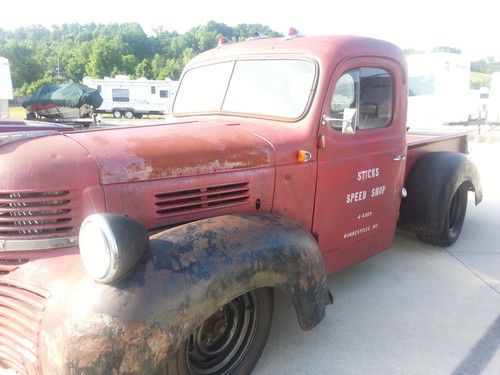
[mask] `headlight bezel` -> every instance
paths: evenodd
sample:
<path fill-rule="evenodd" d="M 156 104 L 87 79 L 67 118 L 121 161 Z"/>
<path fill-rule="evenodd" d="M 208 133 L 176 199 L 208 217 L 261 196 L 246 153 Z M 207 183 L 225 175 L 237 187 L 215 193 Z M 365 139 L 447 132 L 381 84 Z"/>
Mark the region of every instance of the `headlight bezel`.
<path fill-rule="evenodd" d="M 149 247 L 149 237 L 145 228 L 138 222 L 127 217 L 113 214 L 92 214 L 85 218 L 80 228 L 79 239 L 79 245 L 82 261 L 89 274 L 97 281 L 103 283 L 110 283 L 116 281 L 121 278 L 132 269 L 144 255 Z M 101 263 L 106 260 L 106 265 Z"/>

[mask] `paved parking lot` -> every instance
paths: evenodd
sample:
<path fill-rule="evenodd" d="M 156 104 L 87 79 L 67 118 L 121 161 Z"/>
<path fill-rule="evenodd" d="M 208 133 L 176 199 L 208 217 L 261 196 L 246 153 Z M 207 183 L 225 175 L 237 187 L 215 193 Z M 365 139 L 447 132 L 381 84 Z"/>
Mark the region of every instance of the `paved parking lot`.
<path fill-rule="evenodd" d="M 302 332 L 298 326 L 292 307 L 285 297 L 278 295 L 271 334 L 262 358 L 253 374 L 257 375 L 302 374 L 403 374 L 500 375 L 500 143 L 472 143 L 471 156 L 479 166 L 484 187 L 484 201 L 475 208 L 471 195 L 464 229 L 460 240 L 450 248 L 442 249 L 421 243 L 410 233 L 399 231 L 391 249 L 351 268 L 329 277 L 328 282 L 335 298 L 335 303 L 327 308 L 327 318 L 311 332 Z M 480 141 L 493 142 L 497 134 L 489 133 L 490 138 L 482 134 Z"/>

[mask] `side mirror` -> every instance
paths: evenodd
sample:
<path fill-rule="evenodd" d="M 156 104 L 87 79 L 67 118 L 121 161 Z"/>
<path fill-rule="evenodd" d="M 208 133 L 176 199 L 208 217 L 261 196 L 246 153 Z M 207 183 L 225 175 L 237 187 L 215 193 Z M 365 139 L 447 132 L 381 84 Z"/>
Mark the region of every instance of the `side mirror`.
<path fill-rule="evenodd" d="M 334 118 L 330 117 L 325 114 L 322 115 L 322 121 L 323 125 L 328 123 L 335 128 L 340 128 L 340 123 L 341 125 L 342 134 L 355 134 L 356 130 L 356 127 L 354 122 L 356 114 L 356 108 L 345 108 L 343 111 L 343 119 Z"/>

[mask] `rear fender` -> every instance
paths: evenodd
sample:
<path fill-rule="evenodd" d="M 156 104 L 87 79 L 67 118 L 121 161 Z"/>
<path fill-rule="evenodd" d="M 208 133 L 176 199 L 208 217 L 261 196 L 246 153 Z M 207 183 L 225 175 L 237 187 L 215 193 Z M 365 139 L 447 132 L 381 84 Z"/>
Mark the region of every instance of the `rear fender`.
<path fill-rule="evenodd" d="M 405 186 L 408 195 L 402 201 L 398 226 L 422 234 L 434 234 L 436 228 L 443 228 L 445 215 L 442 215 L 443 210 L 447 211 L 452 196 L 462 184 L 466 184 L 468 190 L 475 192 L 475 205 L 479 204 L 482 199 L 482 190 L 478 173 L 476 167 L 464 154 L 449 152 L 437 152 L 424 155 L 415 162 L 409 173 Z"/>

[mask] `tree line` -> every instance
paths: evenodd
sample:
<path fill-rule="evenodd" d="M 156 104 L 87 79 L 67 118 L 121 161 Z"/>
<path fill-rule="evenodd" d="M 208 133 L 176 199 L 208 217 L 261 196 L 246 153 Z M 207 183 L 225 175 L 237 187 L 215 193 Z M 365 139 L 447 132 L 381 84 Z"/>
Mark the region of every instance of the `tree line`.
<path fill-rule="evenodd" d="M 243 40 L 258 32 L 270 37 L 283 36 L 262 24 L 242 24 L 232 27 L 211 20 L 205 25 L 197 26 L 184 33 L 171 32 L 162 27 L 155 29 L 152 35 L 147 35 L 138 23 L 108 24 L 65 24 L 48 28 L 38 25 L 34 25 L 10 31 L 0 29 L 0 56 L 9 59 L 14 90 L 17 95 L 31 95 L 41 85 L 47 83 L 80 82 L 85 75 L 94 78 L 112 77 L 118 74 L 128 75 L 132 78 L 143 77 L 162 80 L 168 77 L 174 80 L 178 79 L 186 63 L 199 53 L 215 47 L 220 37 L 224 36 L 235 42 Z M 494 71 L 500 71 L 500 62 L 490 57 L 471 62 L 471 71 L 490 74 Z M 461 52 L 450 47 L 436 47 L 436 51 Z M 407 49 L 406 54 L 420 53 L 422 51 Z"/>
<path fill-rule="evenodd" d="M 85 75 L 94 78 L 112 77 L 118 74 L 128 75 L 132 78 L 145 77 L 149 79 L 163 80 L 167 77 L 173 80 L 178 79 L 186 63 L 199 53 L 215 47 L 220 37 L 224 36 L 235 42 L 244 40 L 258 32 L 270 37 L 283 36 L 262 24 L 242 24 L 232 27 L 211 20 L 205 25 L 197 26 L 184 33 L 171 32 L 162 27 L 155 29 L 153 35 L 147 35 L 138 23 L 108 24 L 65 24 L 48 28 L 38 25 L 21 28 L 11 31 L 0 29 L 0 56 L 7 58 L 10 62 L 11 74 L 16 95 L 31 95 L 41 85 L 47 83 L 80 82 Z"/>

